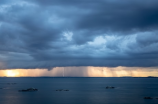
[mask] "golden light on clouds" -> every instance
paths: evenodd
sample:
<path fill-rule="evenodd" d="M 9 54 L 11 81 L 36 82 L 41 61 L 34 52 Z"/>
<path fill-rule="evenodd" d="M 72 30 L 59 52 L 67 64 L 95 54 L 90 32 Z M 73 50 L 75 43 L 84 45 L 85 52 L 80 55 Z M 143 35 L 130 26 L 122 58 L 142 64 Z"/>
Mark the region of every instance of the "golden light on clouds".
<path fill-rule="evenodd" d="M 136 67 L 124 67 L 118 66 L 120 67 L 88 67 L 88 75 L 94 77 L 122 77 L 126 76 L 137 77 L 142 77 L 153 76 L 158 77 L 158 69 L 156 66 L 155 68 L 153 67 L 146 68 Z"/>
<path fill-rule="evenodd" d="M 43 69 L 14 69 L 4 70 L 0 70 L 0 77 L 37 77 L 44 76 L 61 77 L 65 76 L 65 77 L 69 76 L 74 77 L 121 77 L 125 76 L 138 77 L 142 77 L 153 76 L 158 77 L 158 68 L 156 67 L 143 68 L 139 67 L 105 67 L 94 67 L 88 66 L 90 67 L 58 67 L 51 69 L 53 70 Z"/>

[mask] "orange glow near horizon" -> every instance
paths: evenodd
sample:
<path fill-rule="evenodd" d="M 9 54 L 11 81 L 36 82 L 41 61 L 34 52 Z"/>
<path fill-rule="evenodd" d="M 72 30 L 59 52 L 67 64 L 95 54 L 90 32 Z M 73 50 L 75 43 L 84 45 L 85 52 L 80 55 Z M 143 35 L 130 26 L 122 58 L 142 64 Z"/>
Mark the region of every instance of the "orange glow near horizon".
<path fill-rule="evenodd" d="M 18 72 L 15 72 L 15 70 L 7 70 L 6 74 L 7 74 L 8 77 L 14 77 L 18 76 Z"/>
<path fill-rule="evenodd" d="M 62 77 L 64 74 L 65 78 L 66 76 L 79 77 L 121 77 L 125 76 L 138 77 L 142 77 L 153 76 L 158 77 L 158 68 L 156 67 L 147 68 L 135 67 L 111 67 L 94 67 L 90 66 L 88 67 L 58 67 L 51 69 L 53 70 L 41 69 L 14 69 L 0 70 L 0 77 L 38 77 L 43 76 Z M 65 71 L 62 70 L 64 69 Z"/>

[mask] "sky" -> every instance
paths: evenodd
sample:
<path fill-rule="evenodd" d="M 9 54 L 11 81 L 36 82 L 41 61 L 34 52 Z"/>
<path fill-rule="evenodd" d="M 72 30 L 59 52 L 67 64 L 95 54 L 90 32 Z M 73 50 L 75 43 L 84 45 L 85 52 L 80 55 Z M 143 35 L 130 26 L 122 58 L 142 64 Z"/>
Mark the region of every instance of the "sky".
<path fill-rule="evenodd" d="M 79 67 L 103 67 L 108 68 L 129 67 L 125 70 L 129 70 L 133 67 L 137 67 L 150 69 L 150 67 L 158 69 L 158 0 L 97 0 L 30 0 L 0 0 L 0 70 L 15 69 L 45 69 L 50 70 L 59 67 L 72 67 L 72 69 Z"/>
<path fill-rule="evenodd" d="M 94 67 L 90 66 L 86 67 L 81 66 L 79 67 L 56 67 L 52 69 L 54 70 L 42 69 L 24 69 L 0 70 L 0 77 L 147 77 L 151 76 L 158 77 L 158 73 L 157 68 L 152 67 L 148 68 L 132 67 L 120 67 L 122 66 L 116 67 Z"/>

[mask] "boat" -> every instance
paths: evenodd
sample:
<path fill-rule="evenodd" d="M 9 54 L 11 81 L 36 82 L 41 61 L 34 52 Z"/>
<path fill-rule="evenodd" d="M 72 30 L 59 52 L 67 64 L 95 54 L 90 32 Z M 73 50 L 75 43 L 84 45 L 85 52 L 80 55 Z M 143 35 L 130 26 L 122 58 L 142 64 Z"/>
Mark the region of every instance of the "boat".
<path fill-rule="evenodd" d="M 114 89 L 116 87 L 110 86 L 106 86 L 106 89 Z"/>
<path fill-rule="evenodd" d="M 27 88 L 29 89 L 24 89 L 18 91 L 20 92 L 29 92 L 38 91 L 38 89 L 34 88 Z"/>
<path fill-rule="evenodd" d="M 63 90 L 65 89 L 59 89 L 55 91 L 70 91 L 67 89 Z"/>
<path fill-rule="evenodd" d="M 151 97 L 144 97 L 144 99 L 154 99 Z"/>

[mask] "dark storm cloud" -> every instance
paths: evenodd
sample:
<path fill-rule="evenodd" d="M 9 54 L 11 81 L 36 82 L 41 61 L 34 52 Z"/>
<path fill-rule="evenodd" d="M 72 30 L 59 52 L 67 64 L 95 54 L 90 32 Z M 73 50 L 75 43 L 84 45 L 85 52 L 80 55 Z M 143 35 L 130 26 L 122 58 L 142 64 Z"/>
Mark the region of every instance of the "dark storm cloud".
<path fill-rule="evenodd" d="M 157 28 L 158 21 L 157 16 L 158 18 L 158 9 L 157 4 L 158 6 L 158 1 L 154 0 L 150 1 L 146 0 L 124 0 L 120 1 L 114 0 L 98 0 L 97 2 L 94 0 L 69 0 L 64 0 L 66 1 L 60 0 L 32 0 L 37 3 L 38 3 L 42 6 L 60 6 L 64 8 L 69 8 L 73 7 L 75 8 L 79 8 L 81 9 L 77 12 L 80 12 L 80 10 L 84 9 L 84 11 L 90 11 L 85 14 L 81 14 L 76 24 L 76 28 L 87 29 L 95 29 L 95 31 L 100 29 L 103 30 L 108 29 L 113 31 L 114 30 L 127 31 L 131 31 L 134 29 L 142 30 L 147 29 Z M 76 14 L 78 13 L 74 13 L 74 15 Z"/>
<path fill-rule="evenodd" d="M 135 30 L 142 31 L 144 30 L 145 31 L 148 29 L 156 29 L 158 25 L 158 11 L 157 2 L 155 2 L 156 4 L 152 4 L 148 6 L 148 5 L 141 2 L 137 4 L 133 2 L 133 3 L 130 4 L 128 3 L 123 4 L 116 2 L 114 3 L 105 3 L 93 9 L 95 10 L 88 14 L 87 14 L 80 18 L 78 25 L 79 28 L 86 29 L 100 30 L 104 31 L 105 30 L 115 31 L 128 32 Z M 116 4 L 118 3 L 118 5 Z"/>
<path fill-rule="evenodd" d="M 111 67 L 120 66 L 157 66 L 158 54 L 158 40 L 157 36 L 158 20 L 158 2 L 155 0 L 148 1 L 146 0 L 124 0 L 120 1 L 114 0 L 64 0 L 19 0 L 15 1 L 7 0 L 1 0 L 0 3 L 0 69 L 15 68 L 49 68 L 59 66 L 107 66 Z"/>

